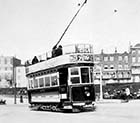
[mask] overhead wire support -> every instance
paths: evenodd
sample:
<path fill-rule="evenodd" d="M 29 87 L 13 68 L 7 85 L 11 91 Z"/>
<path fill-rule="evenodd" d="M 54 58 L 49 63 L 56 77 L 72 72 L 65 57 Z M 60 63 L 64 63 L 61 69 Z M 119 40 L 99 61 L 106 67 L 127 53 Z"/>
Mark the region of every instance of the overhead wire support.
<path fill-rule="evenodd" d="M 87 2 L 87 0 L 85 0 L 76 13 L 66 28 L 58 41 L 54 47 L 58 47 L 57 46 L 60 42 L 68 29 L 78 14 L 82 8 Z"/>

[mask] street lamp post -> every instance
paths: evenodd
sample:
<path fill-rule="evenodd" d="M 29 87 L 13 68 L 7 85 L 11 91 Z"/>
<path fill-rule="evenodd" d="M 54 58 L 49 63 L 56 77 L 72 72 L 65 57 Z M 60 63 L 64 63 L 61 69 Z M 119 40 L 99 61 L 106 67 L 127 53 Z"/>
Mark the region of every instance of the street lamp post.
<path fill-rule="evenodd" d="M 102 67 L 101 66 L 99 67 L 100 71 L 100 100 L 103 100 L 103 94 L 102 81 Z"/>
<path fill-rule="evenodd" d="M 100 75 L 99 82 L 99 86 L 100 90 L 99 95 L 99 100 L 103 100 L 103 90 L 102 77 L 103 76 L 102 69 L 102 65 L 97 63 L 96 66 L 96 70 L 99 71 Z"/>
<path fill-rule="evenodd" d="M 14 80 L 14 103 L 15 105 L 17 101 L 16 100 L 16 94 L 17 96 L 16 92 L 17 94 L 16 82 L 16 68 L 14 68 L 15 73 L 14 74 L 15 78 L 14 76 L 15 80 L 14 78 L 15 82 Z"/>
<path fill-rule="evenodd" d="M 17 94 L 16 89 L 16 68 L 14 62 L 14 56 L 13 59 L 13 78 L 14 90 L 14 103 L 15 105 L 17 101 L 16 100 L 16 92 Z"/>

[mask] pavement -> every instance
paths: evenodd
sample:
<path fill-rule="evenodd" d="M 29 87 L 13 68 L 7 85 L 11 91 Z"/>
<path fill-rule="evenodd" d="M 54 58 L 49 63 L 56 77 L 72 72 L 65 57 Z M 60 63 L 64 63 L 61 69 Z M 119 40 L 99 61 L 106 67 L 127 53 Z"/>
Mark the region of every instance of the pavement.
<path fill-rule="evenodd" d="M 0 100 L 3 99 L 1 100 L 6 100 L 6 104 L 28 104 L 28 99 L 24 97 L 23 99 L 23 103 L 20 102 L 20 98 L 18 96 L 15 101 L 15 98 L 13 96 L 1 95 L 0 96 Z"/>
<path fill-rule="evenodd" d="M 121 103 L 121 100 L 117 99 L 103 99 L 99 100 L 96 100 L 97 105 L 98 104 L 109 103 Z"/>
<path fill-rule="evenodd" d="M 123 101 L 125 100 L 117 99 L 101 99 L 103 100 L 98 100 L 97 99 L 96 104 L 110 104 L 108 103 L 112 104 L 110 103 L 114 104 L 117 103 L 115 104 L 124 103 L 128 103 L 132 104 L 135 103 L 140 104 L 140 99 L 131 99 L 127 102 Z"/>

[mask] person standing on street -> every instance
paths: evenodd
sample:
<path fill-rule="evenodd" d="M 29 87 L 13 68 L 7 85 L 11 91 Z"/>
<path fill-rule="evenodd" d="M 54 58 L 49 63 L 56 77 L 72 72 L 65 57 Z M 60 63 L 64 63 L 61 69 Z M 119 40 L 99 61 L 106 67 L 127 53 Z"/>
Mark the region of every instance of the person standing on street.
<path fill-rule="evenodd" d="M 130 89 L 128 87 L 125 89 L 126 95 L 126 101 L 128 102 L 129 101 L 130 93 Z"/>

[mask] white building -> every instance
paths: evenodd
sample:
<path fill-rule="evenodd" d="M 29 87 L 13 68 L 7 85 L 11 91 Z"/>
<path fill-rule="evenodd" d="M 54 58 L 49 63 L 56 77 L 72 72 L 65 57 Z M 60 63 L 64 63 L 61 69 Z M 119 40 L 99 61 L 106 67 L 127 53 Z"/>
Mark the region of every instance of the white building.
<path fill-rule="evenodd" d="M 21 60 L 16 58 L 12 56 L 0 56 L 0 88 L 11 87 L 12 87 L 14 82 L 13 79 L 13 68 L 16 66 L 21 65 Z"/>
<path fill-rule="evenodd" d="M 15 75 L 16 87 L 27 87 L 27 80 L 25 70 L 25 66 L 21 65 L 22 66 L 17 66 L 15 69 Z"/>

